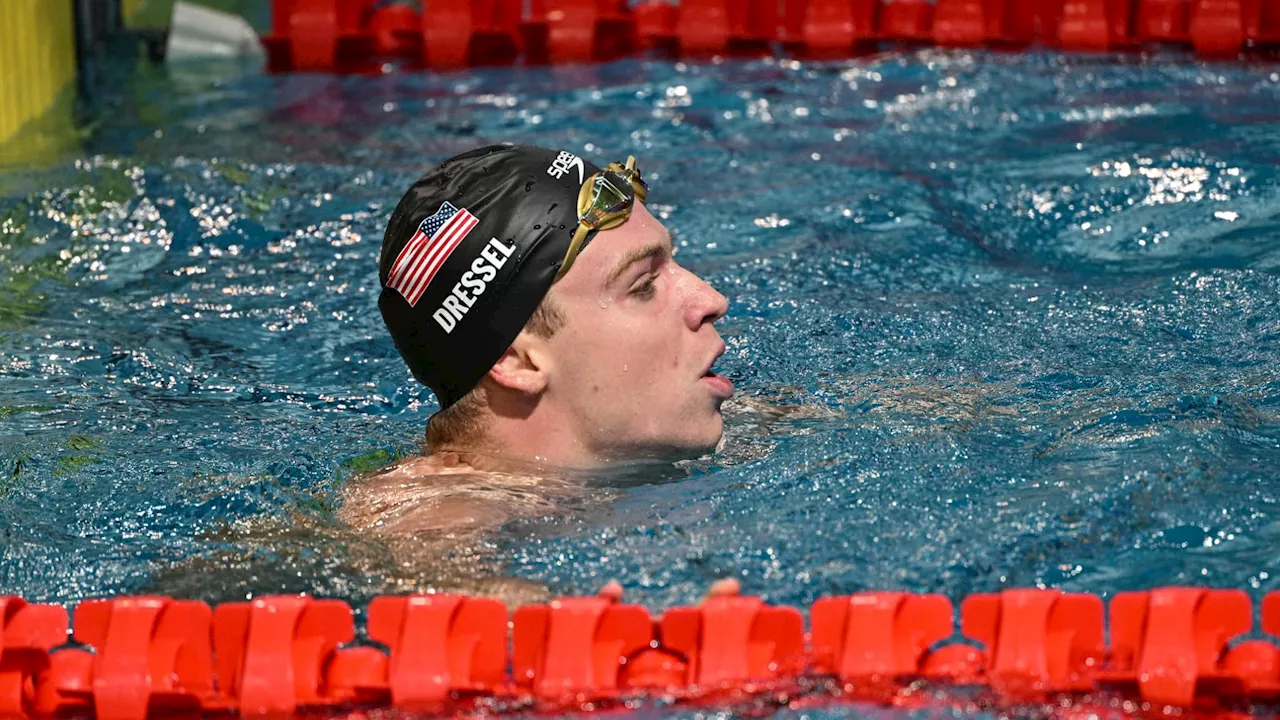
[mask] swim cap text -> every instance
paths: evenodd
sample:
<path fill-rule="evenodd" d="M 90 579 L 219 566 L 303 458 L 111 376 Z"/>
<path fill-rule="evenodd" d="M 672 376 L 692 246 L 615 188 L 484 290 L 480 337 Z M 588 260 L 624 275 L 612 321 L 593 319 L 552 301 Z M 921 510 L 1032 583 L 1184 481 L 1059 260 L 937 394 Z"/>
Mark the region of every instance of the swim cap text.
<path fill-rule="evenodd" d="M 515 251 L 515 246 L 506 246 L 494 236 L 472 262 L 469 271 L 463 273 L 459 280 L 431 316 L 447 334 L 451 333 L 458 323 L 486 290 L 488 283 L 492 282 L 498 271 Z"/>

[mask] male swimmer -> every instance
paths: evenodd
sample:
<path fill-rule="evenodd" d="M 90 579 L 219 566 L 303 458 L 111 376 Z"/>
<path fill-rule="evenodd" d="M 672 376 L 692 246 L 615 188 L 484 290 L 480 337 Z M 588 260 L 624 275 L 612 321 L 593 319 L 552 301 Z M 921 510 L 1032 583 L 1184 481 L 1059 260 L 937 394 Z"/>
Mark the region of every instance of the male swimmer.
<path fill-rule="evenodd" d="M 545 515 L 557 497 L 580 492 L 582 475 L 623 463 L 678 460 L 713 452 L 724 433 L 720 405 L 734 393 L 731 381 L 711 369 L 726 347 L 713 324 L 727 312 L 726 298 L 674 260 L 670 234 L 643 204 L 648 189 L 633 158 L 601 168 L 573 153 L 523 146 L 499 145 L 477 149 L 449 159 L 410 187 L 389 220 L 380 256 L 380 311 L 396 346 L 416 379 L 434 391 L 442 408 L 427 421 L 427 451 L 352 487 L 342 514 L 351 525 L 388 537 L 458 537 L 528 514 Z"/>

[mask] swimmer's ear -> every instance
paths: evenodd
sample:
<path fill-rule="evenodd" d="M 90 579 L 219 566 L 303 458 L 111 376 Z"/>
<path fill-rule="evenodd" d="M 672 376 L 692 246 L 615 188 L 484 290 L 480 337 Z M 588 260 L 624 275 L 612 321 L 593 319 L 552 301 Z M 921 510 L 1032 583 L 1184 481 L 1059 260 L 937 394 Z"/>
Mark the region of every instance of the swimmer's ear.
<path fill-rule="evenodd" d="M 548 357 L 538 339 L 526 332 L 522 331 L 489 371 L 488 376 L 494 382 L 503 387 L 534 395 L 541 394 L 548 384 Z"/>

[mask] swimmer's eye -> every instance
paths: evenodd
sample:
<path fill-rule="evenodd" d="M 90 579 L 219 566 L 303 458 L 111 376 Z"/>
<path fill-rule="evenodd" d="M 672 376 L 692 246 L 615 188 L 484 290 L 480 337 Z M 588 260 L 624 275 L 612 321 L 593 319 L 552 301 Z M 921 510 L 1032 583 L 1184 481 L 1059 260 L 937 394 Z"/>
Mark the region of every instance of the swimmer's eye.
<path fill-rule="evenodd" d="M 654 284 L 656 279 L 655 276 L 648 276 L 643 282 L 632 289 L 631 294 L 646 300 L 652 298 L 655 293 L 655 289 Z"/>

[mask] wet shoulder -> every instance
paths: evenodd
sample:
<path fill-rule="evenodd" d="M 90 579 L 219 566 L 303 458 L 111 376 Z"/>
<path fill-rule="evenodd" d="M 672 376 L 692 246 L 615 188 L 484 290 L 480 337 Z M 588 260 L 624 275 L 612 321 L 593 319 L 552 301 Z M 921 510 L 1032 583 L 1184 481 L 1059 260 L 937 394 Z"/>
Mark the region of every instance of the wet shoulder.
<path fill-rule="evenodd" d="M 557 506 L 552 496 L 562 491 L 561 484 L 544 477 L 482 469 L 455 454 L 414 457 L 368 476 L 354 480 L 345 490 L 340 518 L 351 527 L 381 535 L 415 535 L 423 533 L 465 534 L 495 528 L 516 517 L 554 512 Z"/>

